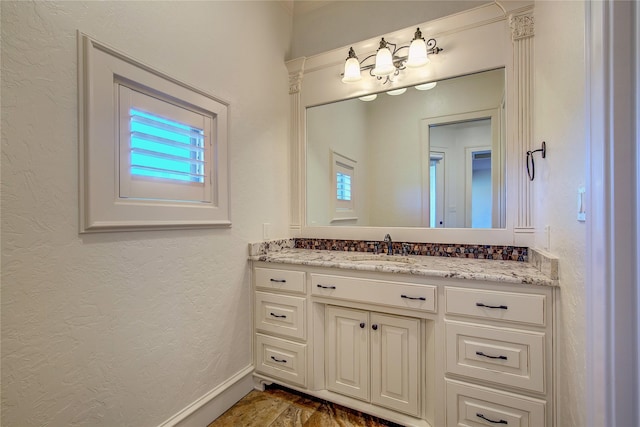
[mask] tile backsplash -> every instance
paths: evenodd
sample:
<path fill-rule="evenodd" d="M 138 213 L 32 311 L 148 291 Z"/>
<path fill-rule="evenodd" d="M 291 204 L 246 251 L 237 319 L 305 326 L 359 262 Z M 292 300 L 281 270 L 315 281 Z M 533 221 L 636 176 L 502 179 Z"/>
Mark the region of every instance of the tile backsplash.
<path fill-rule="evenodd" d="M 485 259 L 501 260 L 528 261 L 528 247 L 489 245 L 455 244 L 438 243 L 393 242 L 393 252 L 400 255 L 403 250 L 403 243 L 409 244 L 409 255 L 416 255 Z M 329 239 L 292 238 L 294 248 L 302 249 L 348 251 L 353 252 L 375 252 L 377 243 L 379 253 L 386 251 L 386 244 L 380 241 L 345 240 Z"/>

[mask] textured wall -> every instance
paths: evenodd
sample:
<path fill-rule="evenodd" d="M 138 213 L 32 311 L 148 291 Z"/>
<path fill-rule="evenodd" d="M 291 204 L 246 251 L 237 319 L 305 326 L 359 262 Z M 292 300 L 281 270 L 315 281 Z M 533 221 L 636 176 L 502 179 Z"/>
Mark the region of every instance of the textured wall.
<path fill-rule="evenodd" d="M 426 1 L 404 0 L 377 0 L 373 1 L 351 0 L 343 0 L 327 2 L 321 7 L 308 7 L 306 0 L 302 4 L 298 3 L 294 6 L 296 11 L 293 28 L 290 59 L 313 55 L 366 39 L 453 14 L 491 2 L 483 0 L 431 0 Z M 304 9 L 304 14 L 299 10 Z"/>
<path fill-rule="evenodd" d="M 545 247 L 544 226 L 550 225 L 550 252 L 559 257 L 560 301 L 558 313 L 558 399 L 559 405 L 558 426 L 583 426 L 587 424 L 584 417 L 586 377 L 585 340 L 585 251 L 586 233 L 585 224 L 577 221 L 577 189 L 586 183 L 585 111 L 584 2 L 555 1 L 551 2 L 535 2 L 535 87 L 534 142 L 539 145 L 543 139 L 547 144 L 547 159 L 542 159 L 536 154 L 536 177 L 533 185 L 536 210 L 537 247 Z"/>
<path fill-rule="evenodd" d="M 288 81 L 283 60 L 290 41 L 291 17 L 277 2 L 2 2 L 2 308 L 2 424 L 8 426 L 153 426 L 161 423 L 251 363 L 251 315 L 246 242 L 262 239 L 262 222 L 271 222 L 274 237 L 287 234 L 287 183 Z M 230 102 L 230 179 L 233 228 L 215 230 L 78 234 L 76 28 L 146 63 Z"/>

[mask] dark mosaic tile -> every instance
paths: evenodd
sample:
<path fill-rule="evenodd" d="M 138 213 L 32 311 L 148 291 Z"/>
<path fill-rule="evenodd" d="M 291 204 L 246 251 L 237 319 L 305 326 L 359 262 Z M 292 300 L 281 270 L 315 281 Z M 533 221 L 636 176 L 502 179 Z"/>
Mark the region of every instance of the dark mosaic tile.
<path fill-rule="evenodd" d="M 393 242 L 392 249 L 395 254 L 403 254 L 403 244 L 408 245 L 408 255 L 415 255 L 432 256 L 502 260 L 508 260 L 524 262 L 528 261 L 528 247 L 489 245 L 479 245 L 432 243 L 404 242 Z M 386 251 L 386 244 L 382 241 L 341 240 L 333 239 L 316 239 L 296 238 L 295 243 L 295 248 L 302 249 L 343 251 L 352 252 L 376 252 L 376 247 L 379 253 Z"/>

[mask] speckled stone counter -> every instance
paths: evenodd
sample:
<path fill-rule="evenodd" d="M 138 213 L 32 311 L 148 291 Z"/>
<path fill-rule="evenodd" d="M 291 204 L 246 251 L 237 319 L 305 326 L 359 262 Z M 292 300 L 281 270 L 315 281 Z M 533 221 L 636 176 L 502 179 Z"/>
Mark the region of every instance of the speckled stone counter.
<path fill-rule="evenodd" d="M 512 284 L 524 284 L 546 286 L 558 286 L 558 280 L 543 273 L 533 265 L 526 262 L 421 256 L 407 256 L 359 253 L 355 252 L 314 250 L 289 248 L 287 244 L 279 245 L 277 250 L 258 251 L 250 250 L 250 259 L 254 261 L 331 268 L 424 276 L 500 282 Z"/>

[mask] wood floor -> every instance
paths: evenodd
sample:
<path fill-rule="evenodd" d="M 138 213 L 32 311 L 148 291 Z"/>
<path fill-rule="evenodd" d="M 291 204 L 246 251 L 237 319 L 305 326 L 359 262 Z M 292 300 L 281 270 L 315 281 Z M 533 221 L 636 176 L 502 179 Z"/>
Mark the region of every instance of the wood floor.
<path fill-rule="evenodd" d="M 370 427 L 401 427 L 397 424 L 387 421 L 328 402 L 273 385 L 268 387 L 264 392 L 253 390 L 207 427 L 224 427 L 228 426 L 239 427 L 328 427 L 334 426 L 345 427 L 365 426 Z"/>

